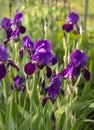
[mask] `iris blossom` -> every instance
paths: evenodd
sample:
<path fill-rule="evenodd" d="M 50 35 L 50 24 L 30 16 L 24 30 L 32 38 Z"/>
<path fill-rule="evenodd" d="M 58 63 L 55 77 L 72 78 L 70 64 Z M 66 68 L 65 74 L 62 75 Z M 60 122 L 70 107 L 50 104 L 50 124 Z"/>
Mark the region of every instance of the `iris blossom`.
<path fill-rule="evenodd" d="M 4 42 L 6 43 L 12 39 L 17 40 L 17 39 L 21 33 L 22 34 L 25 33 L 25 29 L 26 30 L 24 26 L 22 26 L 22 17 L 23 17 L 22 13 L 17 12 L 14 16 L 14 17 L 15 18 L 11 19 L 5 17 L 2 19 L 1 26 L 5 31 L 7 36 L 7 38 Z"/>
<path fill-rule="evenodd" d="M 25 65 L 24 70 L 27 75 L 32 75 L 35 71 L 37 67 L 41 69 L 45 66 L 46 66 L 47 71 L 46 75 L 48 76 L 46 77 L 50 77 L 52 73 L 52 71 L 50 67 L 48 65 L 49 63 L 53 63 L 51 64 L 53 65 L 57 63 L 57 60 L 53 55 L 51 51 L 51 49 L 50 42 L 47 40 L 40 40 L 38 41 L 34 44 L 30 39 L 28 36 L 25 36 L 22 41 L 22 45 L 23 47 L 21 48 L 24 48 L 20 50 L 20 55 L 23 56 L 23 50 L 28 50 L 30 57 L 30 62 Z"/>
<path fill-rule="evenodd" d="M 22 40 L 22 47 L 19 52 L 20 56 L 23 57 L 25 49 L 26 50 L 28 51 L 30 55 L 32 55 L 34 50 L 34 43 L 28 36 L 24 36 Z"/>
<path fill-rule="evenodd" d="M 79 18 L 78 14 L 77 14 L 73 12 L 69 12 L 71 13 L 66 17 L 66 22 L 62 27 L 62 29 L 66 31 L 67 32 L 69 32 L 73 30 L 75 24 L 77 31 L 78 35 L 79 33 L 79 29 L 78 24 Z"/>
<path fill-rule="evenodd" d="M 12 87 L 17 89 L 20 90 L 24 91 L 26 87 L 24 86 L 23 81 L 24 81 L 23 78 L 17 75 L 17 76 L 13 78 L 13 86 Z"/>
<path fill-rule="evenodd" d="M 47 94 L 47 95 L 43 100 L 43 107 L 49 99 L 53 102 L 55 101 L 59 93 L 62 93 L 64 96 L 64 92 L 63 89 L 59 88 L 61 87 L 61 83 L 60 79 L 56 76 L 54 76 L 51 80 L 50 84 L 45 90 L 45 91 Z"/>
<path fill-rule="evenodd" d="M 8 64 L 9 65 L 10 65 L 15 68 L 16 68 L 17 71 L 19 71 L 19 68 L 14 64 L 12 60 L 8 59 L 8 56 L 6 48 L 2 45 L 0 43 L 0 79 L 2 79 L 6 76 L 7 72 L 7 69 L 5 65 L 6 61 Z"/>
<path fill-rule="evenodd" d="M 70 56 L 70 62 L 64 70 L 59 74 L 58 73 L 59 78 L 70 79 L 68 80 L 73 79 L 77 79 L 81 71 L 82 70 L 84 77 L 87 81 L 90 79 L 90 74 L 86 67 L 87 57 L 85 53 L 80 51 L 81 50 L 77 50 L 73 52 Z"/>

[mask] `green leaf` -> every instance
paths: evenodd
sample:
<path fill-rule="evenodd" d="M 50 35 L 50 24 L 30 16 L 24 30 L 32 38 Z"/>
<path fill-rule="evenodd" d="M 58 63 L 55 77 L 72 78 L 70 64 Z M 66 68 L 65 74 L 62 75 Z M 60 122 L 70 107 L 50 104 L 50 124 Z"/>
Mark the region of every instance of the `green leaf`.
<path fill-rule="evenodd" d="M 18 130 L 29 130 L 30 126 L 30 118 L 28 118 L 24 120 L 19 127 Z"/>
<path fill-rule="evenodd" d="M 90 79 L 86 84 L 83 90 L 82 89 L 82 94 L 80 98 L 79 97 L 79 101 L 83 101 L 88 99 L 92 94 L 92 92 L 93 92 L 91 88 L 94 81 L 93 82 L 94 78 L 94 63 L 93 58 L 90 62 L 90 68 L 89 66 L 90 75 Z"/>

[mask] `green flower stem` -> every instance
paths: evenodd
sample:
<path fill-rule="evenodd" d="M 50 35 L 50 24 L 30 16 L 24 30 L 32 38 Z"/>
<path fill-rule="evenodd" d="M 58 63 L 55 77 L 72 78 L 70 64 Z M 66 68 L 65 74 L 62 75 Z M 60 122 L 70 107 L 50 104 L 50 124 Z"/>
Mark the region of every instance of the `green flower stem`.
<path fill-rule="evenodd" d="M 30 96 L 30 130 L 32 130 L 32 123 L 33 111 L 34 107 L 33 109 L 33 101 L 37 106 L 39 104 L 38 97 L 37 88 L 38 74 L 36 73 L 34 74 L 33 75 L 32 88 L 31 87 Z"/>
<path fill-rule="evenodd" d="M 89 0 L 84 0 L 84 29 L 86 29 L 87 16 L 88 12 L 88 4 Z"/>
<path fill-rule="evenodd" d="M 4 88 L 2 88 L 5 99 L 6 101 L 7 97 L 7 86 L 5 85 L 5 81 L 6 80 L 2 79 L 2 87 Z"/>
<path fill-rule="evenodd" d="M 45 18 L 44 23 L 44 38 L 46 41 L 47 37 L 47 32 L 48 34 L 47 29 L 47 22 Z"/>
<path fill-rule="evenodd" d="M 70 34 L 68 32 L 67 36 L 67 40 L 65 35 L 65 38 L 64 36 L 63 43 L 63 47 L 65 52 L 64 59 L 64 68 L 66 68 L 68 62 L 69 56 L 68 57 L 69 53 L 69 46 Z M 64 81 L 64 90 L 66 87 L 66 81 Z"/>
<path fill-rule="evenodd" d="M 8 99 L 6 106 L 6 117 L 5 130 L 11 130 L 11 118 L 12 106 L 13 97 L 11 95 Z"/>

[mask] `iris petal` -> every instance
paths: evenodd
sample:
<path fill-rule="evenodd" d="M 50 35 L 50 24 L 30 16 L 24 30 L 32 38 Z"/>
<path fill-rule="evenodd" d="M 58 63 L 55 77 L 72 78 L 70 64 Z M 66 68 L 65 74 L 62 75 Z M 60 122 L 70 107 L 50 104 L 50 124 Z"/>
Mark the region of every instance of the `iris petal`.
<path fill-rule="evenodd" d="M 35 47 L 36 51 L 40 52 L 44 52 L 49 51 L 51 50 L 50 43 L 48 40 L 40 40 L 36 42 Z"/>
<path fill-rule="evenodd" d="M 7 52 L 6 48 L 2 45 L 0 45 L 0 60 L 1 62 L 5 62 L 7 59 Z"/>
<path fill-rule="evenodd" d="M 38 62 L 39 66 L 44 65 L 46 65 L 51 62 L 54 56 L 53 56 L 51 52 L 42 52 L 44 53 L 40 52 L 34 55 L 33 56 L 32 58 L 33 60 Z"/>
<path fill-rule="evenodd" d="M 63 30 L 66 30 L 66 32 L 69 32 L 73 30 L 73 24 L 71 24 L 65 23 L 62 27 Z"/>
<path fill-rule="evenodd" d="M 77 23 L 79 20 L 79 15 L 73 12 L 69 12 L 71 13 L 66 17 L 66 22 L 68 23 L 77 24 Z"/>
<path fill-rule="evenodd" d="M 24 49 L 29 49 L 34 47 L 34 43 L 28 36 L 24 36 L 22 40 L 22 45 Z"/>
<path fill-rule="evenodd" d="M 8 59 L 8 64 L 12 66 L 13 67 L 18 71 L 20 70 L 18 67 L 12 60 Z"/>
<path fill-rule="evenodd" d="M 51 68 L 47 66 L 46 69 L 47 67 L 47 71 L 46 75 L 49 79 L 51 77 L 52 73 L 52 72 Z"/>
<path fill-rule="evenodd" d="M 36 66 L 34 63 L 30 62 L 26 64 L 24 68 L 24 70 L 27 75 L 31 75 L 35 72 Z"/>
<path fill-rule="evenodd" d="M 87 81 L 90 80 L 90 73 L 85 67 L 84 69 L 84 77 Z"/>
<path fill-rule="evenodd" d="M 3 79 L 6 75 L 7 71 L 5 65 L 4 64 L 0 64 L 0 79 Z"/>

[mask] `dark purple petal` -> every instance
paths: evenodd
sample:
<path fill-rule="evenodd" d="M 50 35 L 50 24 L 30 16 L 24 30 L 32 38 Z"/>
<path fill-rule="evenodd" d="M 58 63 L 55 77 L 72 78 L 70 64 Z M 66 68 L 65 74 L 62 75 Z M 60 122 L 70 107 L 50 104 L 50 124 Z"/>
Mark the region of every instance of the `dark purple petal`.
<path fill-rule="evenodd" d="M 8 18 L 4 17 L 2 20 L 1 24 L 2 25 L 0 26 L 6 30 L 8 30 L 10 28 L 11 24 L 11 20 Z"/>
<path fill-rule="evenodd" d="M 71 54 L 70 57 L 70 62 L 72 62 L 74 67 L 78 67 L 80 64 L 82 68 L 83 67 L 84 67 L 86 63 L 87 59 L 87 58 L 86 54 L 80 51 L 81 50 L 77 50 Z"/>
<path fill-rule="evenodd" d="M 70 79 L 72 77 L 73 71 L 73 67 L 69 68 L 68 67 L 66 68 L 59 74 L 58 75 L 59 78 Z"/>
<path fill-rule="evenodd" d="M 73 24 L 69 24 L 67 23 L 63 25 L 62 28 L 64 30 L 66 30 L 66 32 L 69 32 L 73 30 Z"/>
<path fill-rule="evenodd" d="M 50 98 L 51 97 L 45 97 L 42 102 L 43 108 L 46 103 Z"/>
<path fill-rule="evenodd" d="M 90 73 L 85 67 L 84 69 L 84 77 L 88 82 L 90 79 Z"/>
<path fill-rule="evenodd" d="M 31 75 L 35 72 L 36 66 L 34 63 L 30 62 L 26 64 L 24 68 L 24 70 L 27 75 Z"/>
<path fill-rule="evenodd" d="M 21 89 L 23 92 L 26 90 L 26 86 L 24 85 L 23 86 L 22 84 Z"/>
<path fill-rule="evenodd" d="M 69 23 L 76 24 L 79 20 L 79 15 L 73 12 L 71 12 L 66 18 L 66 22 Z"/>
<path fill-rule="evenodd" d="M 64 96 L 64 90 L 62 89 L 60 89 L 61 94 Z"/>
<path fill-rule="evenodd" d="M 8 59 L 8 64 L 12 66 L 13 67 L 18 71 L 20 70 L 17 66 L 12 60 Z"/>
<path fill-rule="evenodd" d="M 11 39 L 6 39 L 5 41 L 4 39 L 4 44 L 7 44 L 10 40 Z"/>
<path fill-rule="evenodd" d="M 49 79 L 51 77 L 52 73 L 52 72 L 51 68 L 47 66 L 46 69 L 47 67 L 47 71 L 46 75 Z"/>
<path fill-rule="evenodd" d="M 11 36 L 14 40 L 18 38 L 20 34 L 20 30 L 18 28 L 16 29 L 12 32 Z"/>
<path fill-rule="evenodd" d="M 39 66 L 44 65 L 46 65 L 51 62 L 54 56 L 53 56 L 51 52 L 40 52 L 36 54 L 34 56 L 33 54 L 32 60 L 37 61 L 39 65 Z"/>
<path fill-rule="evenodd" d="M 7 39 L 9 39 L 10 38 L 13 31 L 10 27 L 7 31 L 6 29 Z"/>
<path fill-rule="evenodd" d="M 80 67 L 73 68 L 72 77 L 75 77 L 77 79 L 80 73 L 80 71 L 81 67 L 79 66 Z"/>
<path fill-rule="evenodd" d="M 57 62 L 57 58 L 55 56 L 52 60 L 52 65 L 55 65 Z"/>
<path fill-rule="evenodd" d="M 20 57 L 23 58 L 24 53 L 24 49 L 22 47 L 19 51 Z"/>
<path fill-rule="evenodd" d="M 17 88 L 18 87 L 23 83 L 23 79 L 17 75 L 17 76 L 13 78 L 14 83 L 13 86 L 13 87 Z"/>
<path fill-rule="evenodd" d="M 51 99 L 51 100 L 55 100 L 55 99 L 57 96 L 60 89 L 61 83 L 61 82 L 57 76 L 54 76 L 51 81 L 50 85 L 45 89 L 46 93 L 48 93 L 48 94 Z"/>
<path fill-rule="evenodd" d="M 6 75 L 7 71 L 4 64 L 0 64 L 0 79 L 3 79 Z"/>
<path fill-rule="evenodd" d="M 19 26 L 21 25 L 21 20 L 23 16 L 22 13 L 17 12 L 14 17 L 13 22 L 14 20 L 14 24 L 18 24 L 16 25 Z"/>
<path fill-rule="evenodd" d="M 31 50 L 34 46 L 34 42 L 27 36 L 24 36 L 22 40 L 22 44 L 24 49 L 30 49 L 31 47 Z"/>
<path fill-rule="evenodd" d="M 19 28 L 20 33 L 22 34 L 26 32 L 26 28 L 25 27 L 21 25 Z"/>
<path fill-rule="evenodd" d="M 51 49 L 49 40 L 40 40 L 36 42 L 35 47 L 36 51 L 40 52 L 44 52 L 52 50 Z"/>
<path fill-rule="evenodd" d="M 80 29 L 76 23 L 76 31 L 77 29 L 76 33 L 79 34 L 80 34 Z"/>
<path fill-rule="evenodd" d="M 0 62 L 5 62 L 7 60 L 7 56 L 8 57 L 6 48 L 2 45 L 0 43 Z"/>

